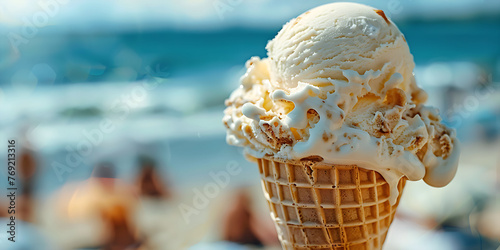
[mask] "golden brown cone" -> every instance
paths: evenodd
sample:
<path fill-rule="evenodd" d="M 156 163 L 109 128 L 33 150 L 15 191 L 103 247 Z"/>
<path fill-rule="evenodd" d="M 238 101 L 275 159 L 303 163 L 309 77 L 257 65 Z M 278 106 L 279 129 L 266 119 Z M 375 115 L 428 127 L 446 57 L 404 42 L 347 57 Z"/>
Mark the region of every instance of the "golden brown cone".
<path fill-rule="evenodd" d="M 380 174 L 372 170 L 367 170 L 356 166 L 332 165 L 310 160 L 306 161 L 282 161 L 272 158 L 258 159 L 259 170 L 262 178 L 263 190 L 284 249 L 358 249 L 362 250 L 381 249 L 392 221 L 407 179 L 403 177 L 398 185 L 399 195 L 396 204 L 391 206 L 389 200 L 389 185 Z"/>

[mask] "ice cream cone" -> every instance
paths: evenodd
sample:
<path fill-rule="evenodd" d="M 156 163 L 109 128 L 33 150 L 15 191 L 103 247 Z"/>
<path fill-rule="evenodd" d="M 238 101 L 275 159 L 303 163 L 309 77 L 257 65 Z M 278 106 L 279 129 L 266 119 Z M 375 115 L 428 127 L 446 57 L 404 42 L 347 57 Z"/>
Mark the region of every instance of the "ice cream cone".
<path fill-rule="evenodd" d="M 396 204 L 391 206 L 389 200 L 390 191 L 388 184 L 380 174 L 372 170 L 368 170 L 355 166 L 331 165 L 313 161 L 282 161 L 271 158 L 258 159 L 259 170 L 262 178 L 263 190 L 284 249 L 381 249 L 392 221 L 407 179 L 403 177 L 398 184 L 399 194 Z"/>
<path fill-rule="evenodd" d="M 446 186 L 453 178 L 458 166 L 460 147 L 455 131 L 442 123 L 438 110 L 424 104 L 427 98 L 426 92 L 418 86 L 413 73 L 415 65 L 406 38 L 382 10 L 361 4 L 340 2 L 327 4 L 312 9 L 289 21 L 266 46 L 267 58 L 252 57 L 246 64 L 247 70 L 240 80 L 241 84 L 226 101 L 223 121 L 227 131 L 226 141 L 231 145 L 243 147 L 249 156 L 258 158 L 263 186 L 284 249 L 381 249 L 396 210 L 401 193 L 407 179 L 413 181 L 422 180 L 434 187 Z"/>

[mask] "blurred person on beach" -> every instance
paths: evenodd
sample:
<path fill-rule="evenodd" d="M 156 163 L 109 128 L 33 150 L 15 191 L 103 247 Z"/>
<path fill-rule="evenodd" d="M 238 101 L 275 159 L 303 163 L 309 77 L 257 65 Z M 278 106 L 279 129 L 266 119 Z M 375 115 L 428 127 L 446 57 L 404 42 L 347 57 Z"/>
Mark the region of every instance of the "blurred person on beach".
<path fill-rule="evenodd" d="M 135 207 L 127 197 L 128 195 L 121 192 L 127 191 L 128 187 L 124 186 L 120 186 L 119 181 L 116 177 L 115 168 L 111 163 L 100 163 L 93 172 L 93 178 L 98 181 L 98 185 L 102 185 L 108 196 L 107 198 L 112 200 L 113 202 L 102 207 L 100 213 L 109 233 L 108 241 L 103 245 L 102 249 L 110 250 L 133 249 L 137 249 L 140 245 L 140 244 L 132 218 Z M 122 197 L 113 197 L 116 195 L 121 196 L 126 195 Z"/>
<path fill-rule="evenodd" d="M 19 191 L 16 200 L 16 218 L 20 219 L 27 222 L 34 222 L 34 213 L 33 208 L 35 199 L 34 194 L 34 184 L 36 175 L 37 163 L 34 152 L 27 147 L 22 146 L 18 153 L 16 170 L 17 170 L 16 176 L 17 175 L 15 184 Z M 11 216 L 6 208 L 0 211 L 0 217 L 7 217 Z M 2 198 L 1 205 L 5 208 L 9 207 L 9 200 Z"/>
<path fill-rule="evenodd" d="M 100 239 L 88 244 L 90 245 L 83 247 L 98 247 L 111 250 L 118 249 L 138 249 L 142 241 L 139 236 L 137 228 L 133 219 L 138 201 L 132 186 L 129 185 L 116 178 L 115 168 L 113 164 L 108 162 L 103 162 L 96 165 L 91 177 L 77 188 L 71 195 L 66 207 L 68 220 L 79 223 L 96 219 L 100 222 L 100 231 L 95 237 Z"/>
<path fill-rule="evenodd" d="M 35 218 L 34 210 L 35 200 L 34 188 L 36 180 L 38 164 L 37 158 L 34 150 L 31 150 L 32 146 L 27 137 L 30 127 L 28 125 L 21 127 L 20 136 L 20 140 L 17 141 L 21 148 L 17 152 L 17 176 L 18 182 L 16 183 L 20 188 L 21 191 L 17 203 L 17 217 L 22 220 L 28 222 L 34 222 Z"/>
<path fill-rule="evenodd" d="M 263 219 L 253 211 L 251 199 L 246 190 L 242 189 L 236 191 L 232 200 L 234 201 L 227 210 L 223 219 L 222 230 L 222 240 L 237 243 L 242 245 L 265 246 L 279 245 L 278 236 L 272 221 L 267 221 Z"/>
<path fill-rule="evenodd" d="M 161 176 L 158 170 L 157 163 L 154 158 L 144 155 L 140 155 L 138 158 L 139 172 L 136 181 L 136 185 L 138 189 L 139 194 L 142 196 L 154 198 L 161 198 L 168 199 L 172 197 L 172 193 L 170 189 L 166 183 L 161 179 Z"/>

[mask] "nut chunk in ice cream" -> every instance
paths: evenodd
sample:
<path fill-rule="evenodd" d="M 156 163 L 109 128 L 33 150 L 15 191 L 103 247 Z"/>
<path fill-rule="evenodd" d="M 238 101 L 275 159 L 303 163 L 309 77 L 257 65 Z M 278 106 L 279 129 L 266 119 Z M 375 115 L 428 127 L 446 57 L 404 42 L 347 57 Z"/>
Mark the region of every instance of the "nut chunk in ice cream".
<path fill-rule="evenodd" d="M 335 3 L 321 6 L 311 10 L 288 22 L 267 46 L 268 58 L 262 59 L 253 56 L 246 64 L 247 72 L 241 77 L 241 86 L 233 92 L 227 101 L 223 121 L 227 128 L 227 142 L 232 145 L 244 147 L 249 155 L 258 158 L 269 156 L 283 160 L 317 159 L 331 164 L 354 165 L 379 172 L 391 186 L 391 203 L 395 202 L 398 195 L 397 183 L 404 176 L 413 181 L 423 179 L 431 186 L 443 186 L 449 183 L 455 174 L 459 156 L 459 144 L 454 131 L 440 123 L 440 118 L 436 109 L 423 105 L 427 97 L 425 92 L 417 87 L 413 73 L 414 61 L 404 36 L 382 11 L 364 5 L 349 3 Z"/>

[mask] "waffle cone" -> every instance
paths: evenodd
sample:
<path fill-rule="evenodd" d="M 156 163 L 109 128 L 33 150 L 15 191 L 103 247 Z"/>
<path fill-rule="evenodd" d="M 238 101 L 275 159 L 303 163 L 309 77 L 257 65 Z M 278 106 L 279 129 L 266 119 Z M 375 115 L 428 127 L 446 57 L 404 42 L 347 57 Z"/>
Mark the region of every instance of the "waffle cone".
<path fill-rule="evenodd" d="M 392 221 L 407 179 L 402 178 L 398 185 L 399 195 L 396 204 L 391 206 L 389 200 L 389 185 L 381 175 L 375 171 L 365 169 L 355 166 L 333 165 L 309 161 L 289 161 L 285 162 L 270 158 L 258 159 L 259 170 L 262 178 L 263 191 L 268 202 L 271 214 L 276 226 L 283 249 L 381 249 Z"/>

